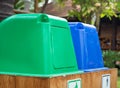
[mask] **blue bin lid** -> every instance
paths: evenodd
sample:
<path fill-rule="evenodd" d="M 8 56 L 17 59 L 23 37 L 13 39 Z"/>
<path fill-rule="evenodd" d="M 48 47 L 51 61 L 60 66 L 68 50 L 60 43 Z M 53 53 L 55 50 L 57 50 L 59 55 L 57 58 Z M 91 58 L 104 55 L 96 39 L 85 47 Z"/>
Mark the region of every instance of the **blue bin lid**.
<path fill-rule="evenodd" d="M 78 66 L 78 68 L 83 70 L 86 71 L 91 71 L 95 70 L 106 69 L 104 66 L 102 55 L 101 47 L 100 46 L 98 34 L 97 30 L 95 26 L 79 22 L 69 22 L 69 25 L 71 29 L 72 38 L 73 40 L 74 48 L 76 55 Z"/>

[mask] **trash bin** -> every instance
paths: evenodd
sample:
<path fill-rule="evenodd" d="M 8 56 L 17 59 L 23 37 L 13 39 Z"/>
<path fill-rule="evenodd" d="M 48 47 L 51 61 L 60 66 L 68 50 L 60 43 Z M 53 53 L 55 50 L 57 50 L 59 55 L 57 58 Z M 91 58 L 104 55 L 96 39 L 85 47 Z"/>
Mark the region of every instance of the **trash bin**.
<path fill-rule="evenodd" d="M 38 76 L 47 77 L 64 73 L 65 74 L 71 73 L 82 72 L 83 71 L 78 71 L 77 62 L 75 57 L 74 48 L 72 43 L 72 39 L 68 23 L 65 19 L 45 14 L 17 14 L 19 15 L 14 15 L 4 20 L 0 23 L 0 73 L 5 74 L 25 75 L 30 76 Z"/>
<path fill-rule="evenodd" d="M 99 41 L 98 35 L 97 31 L 95 27 L 91 25 L 79 22 L 69 22 L 69 24 L 71 31 L 73 41 L 74 47 L 76 54 L 77 61 L 78 67 L 80 70 L 84 70 L 85 72 L 89 71 L 93 71 L 106 69 L 108 68 L 104 67 L 104 63 L 103 61 L 102 54 Z"/>

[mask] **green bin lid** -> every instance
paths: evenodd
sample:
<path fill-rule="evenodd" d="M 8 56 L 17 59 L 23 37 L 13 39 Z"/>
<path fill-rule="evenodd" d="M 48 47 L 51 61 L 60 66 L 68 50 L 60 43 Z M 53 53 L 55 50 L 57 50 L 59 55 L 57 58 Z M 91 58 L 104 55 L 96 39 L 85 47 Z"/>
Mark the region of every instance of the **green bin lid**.
<path fill-rule="evenodd" d="M 31 76 L 29 75 L 36 76 L 34 75 L 46 77 L 53 75 L 63 74 L 74 73 L 78 72 L 79 73 L 83 71 L 78 71 L 73 45 L 71 36 L 70 31 L 70 27 L 69 29 L 68 23 L 65 19 L 45 14 L 17 14 L 19 15 L 14 15 L 6 19 L 0 23 L 0 73 L 3 74 L 24 75 Z"/>

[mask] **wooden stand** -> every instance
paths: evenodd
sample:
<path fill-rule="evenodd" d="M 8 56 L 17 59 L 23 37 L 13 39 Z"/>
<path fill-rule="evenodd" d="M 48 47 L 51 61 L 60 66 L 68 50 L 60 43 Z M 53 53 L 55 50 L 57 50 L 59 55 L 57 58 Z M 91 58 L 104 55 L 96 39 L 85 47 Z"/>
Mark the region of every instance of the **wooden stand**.
<path fill-rule="evenodd" d="M 33 77 L 29 77 L 17 76 L 1 75 L 0 76 L 0 88 L 68 88 L 67 85 L 68 80 L 71 80 L 81 78 L 82 84 L 82 88 L 102 88 L 102 75 L 106 74 L 110 74 L 111 79 L 110 80 L 110 88 L 117 88 L 117 69 L 113 69 L 115 68 L 107 70 L 106 70 L 94 72 L 91 72 L 82 74 L 78 74 L 63 76 L 55 77 L 51 78 L 47 78 Z"/>

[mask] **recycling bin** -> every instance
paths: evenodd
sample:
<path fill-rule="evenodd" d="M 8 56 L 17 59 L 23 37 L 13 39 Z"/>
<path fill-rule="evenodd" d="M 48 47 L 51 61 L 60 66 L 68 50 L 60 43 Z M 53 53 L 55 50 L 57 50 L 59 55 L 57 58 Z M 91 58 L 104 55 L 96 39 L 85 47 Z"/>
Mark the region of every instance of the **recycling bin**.
<path fill-rule="evenodd" d="M 74 48 L 73 46 L 72 39 L 69 26 L 68 23 L 65 19 L 45 14 L 18 14 L 10 17 L 4 20 L 0 23 L 0 73 L 3 74 L 19 75 L 34 76 L 38 76 L 47 77 L 55 75 L 64 74 L 82 73 L 84 71 L 79 71 L 77 66 L 77 62 L 75 56 Z"/>
<path fill-rule="evenodd" d="M 104 67 L 104 61 L 103 63 L 102 53 L 99 41 L 98 33 L 95 27 L 91 25 L 80 22 L 69 22 L 69 24 L 71 31 L 73 42 L 76 55 L 77 61 L 78 66 L 79 70 L 84 70 L 86 72 L 100 70 L 104 70 L 109 68 Z"/>

